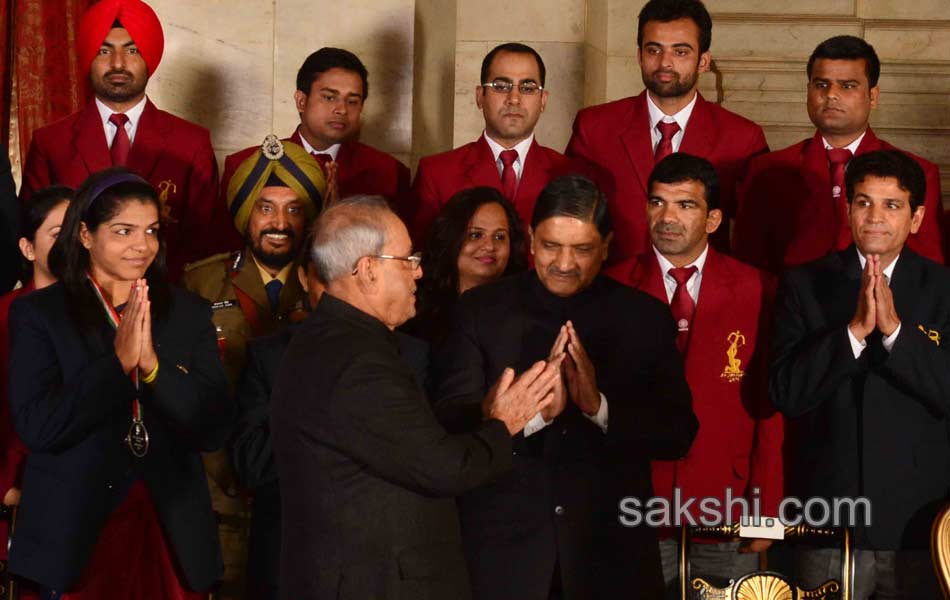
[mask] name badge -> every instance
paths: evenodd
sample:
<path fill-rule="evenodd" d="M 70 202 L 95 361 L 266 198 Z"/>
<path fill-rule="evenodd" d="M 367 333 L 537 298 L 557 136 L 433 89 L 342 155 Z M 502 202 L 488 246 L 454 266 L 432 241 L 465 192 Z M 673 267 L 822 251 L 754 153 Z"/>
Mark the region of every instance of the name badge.
<path fill-rule="evenodd" d="M 222 301 L 214 302 L 211 307 L 213 312 L 214 311 L 235 307 L 239 306 L 238 305 L 237 301 L 231 300 L 226 300 Z"/>

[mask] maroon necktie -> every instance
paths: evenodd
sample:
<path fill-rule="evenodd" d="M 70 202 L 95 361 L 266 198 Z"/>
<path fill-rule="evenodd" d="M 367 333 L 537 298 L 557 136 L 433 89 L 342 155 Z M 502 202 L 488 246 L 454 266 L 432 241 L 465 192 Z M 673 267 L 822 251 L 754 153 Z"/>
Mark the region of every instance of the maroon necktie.
<path fill-rule="evenodd" d="M 109 121 L 115 125 L 117 129 L 116 133 L 113 139 L 110 151 L 112 159 L 113 166 L 126 166 L 131 144 L 125 125 L 129 120 L 128 115 L 121 113 L 114 113 L 109 117 Z"/>
<path fill-rule="evenodd" d="M 670 123 L 659 121 L 656 126 L 662 136 L 655 150 L 655 163 L 659 163 L 665 157 L 673 153 L 673 149 L 672 140 L 676 133 L 680 131 L 679 123 L 673 122 Z"/>
<path fill-rule="evenodd" d="M 676 322 L 678 331 L 676 343 L 680 352 L 685 353 L 689 336 L 689 329 L 695 308 L 695 304 L 687 289 L 687 282 L 698 270 L 696 266 L 673 268 L 668 271 L 677 283 L 671 302 L 671 311 Z"/>
<path fill-rule="evenodd" d="M 848 209 L 845 185 L 845 167 L 853 155 L 850 150 L 842 148 L 833 148 L 827 150 L 829 161 L 832 187 L 831 191 L 837 217 L 837 234 L 835 248 L 836 252 L 845 249 L 853 242 L 848 217 Z"/>
<path fill-rule="evenodd" d="M 327 167 L 328 163 L 334 161 L 331 155 L 327 153 L 321 153 L 315 151 L 311 153 L 320 166 L 325 176 L 327 175 Z"/>
<path fill-rule="evenodd" d="M 511 149 L 500 152 L 499 157 L 503 164 L 503 168 L 501 176 L 502 184 L 502 191 L 507 200 L 514 203 L 517 186 L 517 176 L 514 169 L 514 163 L 518 156 L 517 150 Z"/>

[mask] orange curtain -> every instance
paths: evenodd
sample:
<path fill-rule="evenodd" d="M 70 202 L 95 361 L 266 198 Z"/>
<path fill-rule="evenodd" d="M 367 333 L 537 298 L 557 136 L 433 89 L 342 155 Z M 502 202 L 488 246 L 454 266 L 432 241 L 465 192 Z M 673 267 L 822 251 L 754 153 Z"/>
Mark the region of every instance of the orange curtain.
<path fill-rule="evenodd" d="M 21 159 L 25 160 L 32 134 L 35 129 L 80 110 L 91 97 L 87 66 L 78 65 L 75 49 L 76 33 L 81 15 L 93 0 L 0 0 L 0 37 L 5 49 L 0 64 L 0 71 L 3 77 L 3 96 L 0 100 L 0 115 L 2 119 L 4 146 L 9 137 L 9 126 L 12 100 L 16 102 L 17 126 Z M 13 88 L 17 94 L 11 99 Z"/>

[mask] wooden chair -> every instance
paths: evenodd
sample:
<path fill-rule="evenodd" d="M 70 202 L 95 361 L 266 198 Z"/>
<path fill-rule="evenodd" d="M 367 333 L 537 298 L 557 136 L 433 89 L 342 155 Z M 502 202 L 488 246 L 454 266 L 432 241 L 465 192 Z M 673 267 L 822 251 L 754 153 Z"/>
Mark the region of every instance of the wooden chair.
<path fill-rule="evenodd" d="M 701 599 L 717 600 L 851 600 L 853 596 L 854 558 L 852 547 L 851 531 L 847 528 L 823 529 L 802 525 L 784 528 L 785 540 L 818 542 L 840 537 L 841 559 L 841 579 L 827 581 L 814 589 L 808 590 L 800 588 L 785 575 L 771 571 L 755 571 L 732 581 L 724 588 L 717 587 L 701 578 L 691 578 L 688 556 L 690 542 L 693 537 L 712 538 L 726 540 L 735 540 L 739 538 L 740 525 L 736 524 L 717 527 L 682 527 L 679 547 L 680 595 L 682 600 L 691 599 L 690 590 L 694 590 Z M 950 541 L 948 541 L 948 552 L 950 552 Z"/>
<path fill-rule="evenodd" d="M 931 533 L 931 556 L 938 580 L 941 586 L 944 598 L 950 600 L 950 505 L 946 505 L 938 514 L 932 526 Z"/>

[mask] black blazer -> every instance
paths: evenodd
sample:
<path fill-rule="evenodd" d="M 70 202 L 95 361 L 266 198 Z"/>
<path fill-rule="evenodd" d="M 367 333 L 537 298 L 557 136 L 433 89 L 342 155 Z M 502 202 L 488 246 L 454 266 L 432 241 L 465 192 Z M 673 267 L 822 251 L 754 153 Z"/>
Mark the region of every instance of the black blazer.
<path fill-rule="evenodd" d="M 486 421 L 474 434 L 449 435 L 437 422 L 418 382 L 400 353 L 396 336 L 377 319 L 325 293 L 314 312 L 303 324 L 285 353 L 271 400 L 271 426 L 282 504 L 281 598 L 297 600 L 375 599 L 438 600 L 470 597 L 454 496 L 490 480 L 511 467 L 511 438 L 501 421 Z"/>
<path fill-rule="evenodd" d="M 872 527 L 857 527 L 857 547 L 883 550 L 927 548 L 930 526 L 938 508 L 950 495 L 950 270 L 904 248 L 898 260 L 890 284 L 902 328 L 890 353 L 883 349 L 880 332 L 870 335 L 861 357 L 855 360 L 846 329 L 855 312 L 860 286 L 861 269 L 857 252 L 854 246 L 787 272 L 778 294 L 770 392 L 775 405 L 790 419 L 793 452 L 788 493 L 805 499 L 813 495 L 825 498 L 866 496 L 872 503 Z"/>
<path fill-rule="evenodd" d="M 16 429 L 31 452 L 27 460 L 16 534 L 10 553 L 10 571 L 57 590 L 69 589 L 86 565 L 100 531 L 130 479 L 142 478 L 154 502 L 171 552 L 191 590 L 207 590 L 223 570 L 217 531 L 199 451 L 212 450 L 225 444 L 233 414 L 208 303 L 189 293 L 174 288 L 168 316 L 153 323 L 153 338 L 161 370 L 152 386 L 142 384 L 139 395 L 150 440 L 148 455 L 136 460 L 123 441 L 129 429 L 135 389 L 113 350 L 114 331 L 106 324 L 97 335 L 82 337 L 67 315 L 64 287 L 59 283 L 16 299 L 10 310 L 10 403 Z"/>
<path fill-rule="evenodd" d="M 598 386 L 608 401 L 609 422 L 606 434 L 571 403 L 553 423 L 530 436 L 516 435 L 512 472 L 502 480 L 464 495 L 459 502 L 464 540 L 475 598 L 494 599 L 547 600 L 557 558 L 564 599 L 660 597 L 662 584 L 655 532 L 647 527 L 625 528 L 618 524 L 620 499 L 631 495 L 645 502 L 652 494 L 650 458 L 674 459 L 685 455 L 698 429 L 680 355 L 675 346 L 675 328 L 668 307 L 654 298 L 601 276 L 577 296 L 557 298 L 543 287 L 534 271 L 472 289 L 460 298 L 452 331 L 443 347 L 433 353 L 438 416 L 455 429 L 475 426 L 479 400 L 506 366 L 519 372 L 546 358 L 563 322 L 572 320 L 595 366 Z"/>
<path fill-rule="evenodd" d="M 18 247 L 19 225 L 19 213 L 20 207 L 17 197 L 6 145 L 2 145 L 0 149 L 0 295 L 9 291 L 21 276 L 22 259 Z"/>
<path fill-rule="evenodd" d="M 273 455 L 269 419 L 269 403 L 282 358 L 299 326 L 293 325 L 273 335 L 252 340 L 248 345 L 246 366 L 237 393 L 239 421 L 231 447 L 231 458 L 235 471 L 245 488 L 254 491 L 247 563 L 247 592 L 250 598 L 269 600 L 278 598 L 281 531 L 280 499 L 276 468 Z M 425 387 L 428 376 L 428 343 L 397 331 L 396 335 L 400 352 L 410 366 L 420 384 Z"/>

